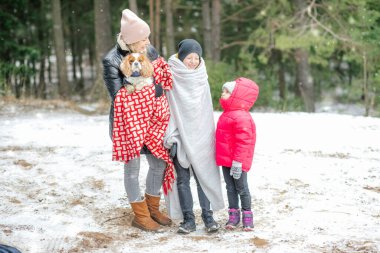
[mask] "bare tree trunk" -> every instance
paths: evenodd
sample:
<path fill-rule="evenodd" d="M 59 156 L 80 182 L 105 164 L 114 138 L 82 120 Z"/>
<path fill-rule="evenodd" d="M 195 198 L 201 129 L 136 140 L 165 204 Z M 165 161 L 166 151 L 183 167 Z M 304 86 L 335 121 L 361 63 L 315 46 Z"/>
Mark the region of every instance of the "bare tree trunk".
<path fill-rule="evenodd" d="M 205 58 L 210 59 L 212 59 L 212 41 L 211 26 L 210 7 L 210 0 L 203 0 L 202 3 L 202 13 L 203 33 L 203 41 L 205 54 Z"/>
<path fill-rule="evenodd" d="M 150 23 L 151 37 L 150 35 L 151 39 L 151 43 L 155 46 L 155 40 L 154 42 L 155 37 L 155 33 L 154 28 L 155 28 L 154 23 L 154 0 L 149 0 L 149 9 Z"/>
<path fill-rule="evenodd" d="M 365 53 L 364 52 L 363 59 L 363 89 L 362 87 L 364 100 L 365 108 L 365 116 L 369 116 L 370 106 L 369 100 L 368 83 L 367 66 L 367 58 Z"/>
<path fill-rule="evenodd" d="M 53 28 L 55 48 L 55 52 L 57 59 L 57 68 L 58 78 L 59 86 L 58 84 L 60 98 L 67 99 L 69 95 L 69 88 L 67 76 L 67 68 L 65 56 L 65 50 L 62 26 L 61 9 L 60 0 L 52 0 L 52 8 L 53 24 Z"/>
<path fill-rule="evenodd" d="M 77 51 L 80 52 L 78 56 L 78 62 L 77 64 L 79 68 L 79 76 L 80 76 L 79 80 L 77 84 L 77 91 L 78 91 L 80 96 L 83 98 L 85 95 L 84 77 L 83 64 L 83 50 L 81 49 Z"/>
<path fill-rule="evenodd" d="M 286 89 L 285 74 L 284 65 L 282 61 L 282 51 L 277 49 L 275 49 L 277 61 L 278 69 L 277 68 L 279 87 L 279 95 L 282 100 L 285 101 L 286 97 Z"/>
<path fill-rule="evenodd" d="M 284 66 L 282 62 L 280 63 L 279 64 L 278 72 L 279 88 L 279 94 L 280 98 L 284 101 L 286 100 L 286 90 L 285 73 Z"/>
<path fill-rule="evenodd" d="M 93 70 L 95 68 L 96 70 L 96 62 L 95 64 L 96 58 L 96 48 L 94 44 L 95 43 L 88 45 L 88 57 L 89 63 L 91 68 L 89 69 Z M 91 79 L 94 80 L 95 80 L 96 76 L 95 77 L 96 73 L 95 71 L 91 71 Z"/>
<path fill-rule="evenodd" d="M 46 63 L 48 52 L 48 45 L 49 43 L 46 34 L 44 34 L 48 32 L 41 29 L 39 29 L 38 32 L 38 38 L 42 46 L 41 47 L 41 57 L 40 61 L 39 78 L 39 82 L 37 86 L 37 98 L 44 99 L 46 99 L 46 83 L 45 79 Z"/>
<path fill-rule="evenodd" d="M 33 80 L 31 94 L 34 98 L 37 98 L 37 74 L 36 74 L 34 76 L 33 74 Z M 36 73 L 39 71 L 38 70 L 36 66 L 36 62 L 34 59 L 32 62 L 33 70 Z"/>
<path fill-rule="evenodd" d="M 71 92 L 75 92 L 78 90 L 77 81 L 77 61 L 78 49 L 77 51 L 78 46 L 77 23 L 77 16 L 75 15 L 68 15 L 68 25 L 69 35 L 68 35 L 71 52 L 72 59 L 71 64 L 72 69 L 71 73 L 73 81 L 73 86 L 74 86 Z M 68 4 L 68 9 L 70 10 L 75 9 L 75 5 L 78 4 L 72 1 L 70 1 L 66 4 Z"/>
<path fill-rule="evenodd" d="M 24 80 L 22 97 L 27 98 L 31 96 L 32 83 L 32 79 L 30 75 L 28 74 L 24 74 L 23 77 Z M 26 66 L 30 69 L 33 69 L 33 65 L 32 60 L 27 60 Z"/>
<path fill-rule="evenodd" d="M 296 81 L 300 91 L 307 112 L 315 112 L 314 84 L 312 76 L 310 70 L 310 65 L 308 61 L 308 53 L 306 49 L 300 48 L 296 48 L 294 54 L 296 65 Z M 295 14 L 299 13 L 303 11 L 307 8 L 307 1 L 301 0 L 293 0 L 295 7 Z M 302 16 L 297 20 L 296 26 L 298 26 L 298 29 L 303 29 L 304 23 L 308 21 Z"/>
<path fill-rule="evenodd" d="M 220 46 L 220 42 L 221 24 L 220 19 L 221 21 L 221 4 L 220 0 L 212 0 L 212 39 L 213 39 L 212 43 L 213 47 L 212 52 L 212 60 L 216 62 L 220 61 L 220 51 L 221 53 Z"/>
<path fill-rule="evenodd" d="M 47 99 L 46 98 L 46 84 L 44 76 L 45 68 L 45 57 L 42 57 L 41 60 L 40 64 L 39 83 L 37 87 L 37 98 Z"/>
<path fill-rule="evenodd" d="M 173 17 L 172 0 L 165 0 L 166 23 L 166 43 L 168 55 L 166 56 L 168 57 L 174 54 L 175 52 L 175 43 L 174 32 Z"/>
<path fill-rule="evenodd" d="M 286 91 L 285 74 L 284 65 L 282 62 L 282 51 L 274 47 L 274 42 L 271 48 L 271 55 L 269 59 L 269 66 L 273 66 L 273 72 L 277 72 L 278 80 L 279 95 L 282 100 L 285 101 L 286 97 Z"/>
<path fill-rule="evenodd" d="M 72 63 L 71 61 L 72 69 L 72 76 L 75 88 L 73 89 L 77 89 L 76 85 L 77 83 L 77 68 L 76 70 L 77 64 L 77 52 L 76 47 L 75 36 L 73 32 L 70 39 L 70 44 L 72 55 Z"/>
<path fill-rule="evenodd" d="M 94 12 L 95 16 L 94 20 L 95 30 L 95 53 L 96 57 L 95 61 L 96 71 L 95 83 L 91 91 L 91 98 L 99 99 L 100 98 L 106 100 L 107 98 L 106 90 L 103 83 L 103 75 L 102 60 L 104 55 L 111 47 L 113 43 L 112 39 L 111 30 L 111 21 L 109 0 L 94 0 Z"/>
<path fill-rule="evenodd" d="M 137 2 L 136 0 L 129 0 L 129 9 L 137 15 L 138 15 L 138 11 Z"/>
<path fill-rule="evenodd" d="M 161 51 L 160 48 L 161 48 L 160 41 L 160 11 L 161 5 L 160 0 L 156 0 L 155 13 L 155 40 L 154 38 L 155 43 L 154 46 L 155 46 L 157 50 Z"/>
<path fill-rule="evenodd" d="M 296 72 L 296 81 L 301 93 L 302 98 L 304 102 L 305 108 L 307 112 L 315 112 L 314 97 L 314 86 L 312 77 L 310 72 L 310 68 L 308 60 L 308 54 L 306 50 L 299 48 L 295 50 Z"/>
<path fill-rule="evenodd" d="M 19 80 L 20 78 L 17 74 L 15 77 L 15 82 L 14 80 L 15 85 L 14 88 L 15 86 L 15 91 L 14 91 L 16 98 L 20 98 L 21 94 L 20 88 L 21 90 L 21 84 L 20 86 L 21 81 Z"/>
<path fill-rule="evenodd" d="M 52 82 L 52 63 L 50 59 L 51 53 L 52 53 L 51 50 L 49 50 L 47 56 L 48 67 L 47 68 L 48 76 L 49 84 L 53 83 Z"/>

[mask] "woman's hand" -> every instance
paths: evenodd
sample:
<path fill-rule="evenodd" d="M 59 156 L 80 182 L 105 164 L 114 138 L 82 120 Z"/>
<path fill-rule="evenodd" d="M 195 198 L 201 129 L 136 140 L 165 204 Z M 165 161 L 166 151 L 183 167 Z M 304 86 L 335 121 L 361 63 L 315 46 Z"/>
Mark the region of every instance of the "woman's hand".
<path fill-rule="evenodd" d="M 151 62 L 155 60 L 159 57 L 159 55 L 157 51 L 152 45 L 148 45 L 147 48 L 147 55 L 149 59 Z"/>
<path fill-rule="evenodd" d="M 155 86 L 155 97 L 157 98 L 162 96 L 163 94 L 163 89 L 161 83 L 157 84 Z"/>

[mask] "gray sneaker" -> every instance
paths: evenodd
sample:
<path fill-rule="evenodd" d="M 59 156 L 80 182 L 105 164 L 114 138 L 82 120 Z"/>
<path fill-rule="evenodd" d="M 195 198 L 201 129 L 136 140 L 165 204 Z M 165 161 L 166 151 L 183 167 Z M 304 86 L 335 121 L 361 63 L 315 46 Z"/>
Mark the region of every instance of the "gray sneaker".
<path fill-rule="evenodd" d="M 194 221 L 185 221 L 181 222 L 179 227 L 177 233 L 184 234 L 188 234 L 195 231 L 196 229 L 196 225 Z"/>
<path fill-rule="evenodd" d="M 220 225 L 214 220 L 212 216 L 207 216 L 206 218 L 202 217 L 205 225 L 206 231 L 209 233 L 213 233 L 218 231 L 220 227 Z"/>

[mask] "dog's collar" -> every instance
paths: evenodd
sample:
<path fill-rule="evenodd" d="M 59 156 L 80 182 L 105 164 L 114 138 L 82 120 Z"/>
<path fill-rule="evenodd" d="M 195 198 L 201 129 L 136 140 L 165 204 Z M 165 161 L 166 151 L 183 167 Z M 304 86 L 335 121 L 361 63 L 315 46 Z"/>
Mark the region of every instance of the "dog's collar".
<path fill-rule="evenodd" d="M 140 73 L 138 71 L 134 71 L 131 76 L 132 77 L 139 77 L 140 75 Z"/>

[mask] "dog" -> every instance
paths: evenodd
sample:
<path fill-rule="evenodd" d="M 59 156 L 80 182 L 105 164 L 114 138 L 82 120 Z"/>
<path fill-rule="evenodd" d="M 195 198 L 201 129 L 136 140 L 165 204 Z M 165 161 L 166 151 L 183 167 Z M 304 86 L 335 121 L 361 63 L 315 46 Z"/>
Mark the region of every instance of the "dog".
<path fill-rule="evenodd" d="M 153 67 L 148 58 L 144 54 L 138 53 L 132 53 L 123 58 L 120 68 L 122 72 L 125 76 L 128 83 L 129 84 L 125 85 L 125 86 L 129 94 L 130 94 L 136 91 L 140 91 L 144 86 L 153 84 Z"/>

